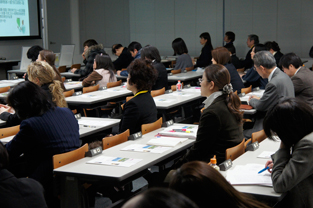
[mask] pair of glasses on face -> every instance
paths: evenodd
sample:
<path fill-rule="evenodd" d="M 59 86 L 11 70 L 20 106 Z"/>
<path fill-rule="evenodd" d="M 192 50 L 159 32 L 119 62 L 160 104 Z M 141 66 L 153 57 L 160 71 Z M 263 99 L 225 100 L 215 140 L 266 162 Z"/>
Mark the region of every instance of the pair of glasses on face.
<path fill-rule="evenodd" d="M 205 80 L 202 79 L 203 78 L 200 78 L 198 79 L 199 83 L 200 83 Z M 210 80 L 206 80 L 208 82 L 210 82 Z"/>

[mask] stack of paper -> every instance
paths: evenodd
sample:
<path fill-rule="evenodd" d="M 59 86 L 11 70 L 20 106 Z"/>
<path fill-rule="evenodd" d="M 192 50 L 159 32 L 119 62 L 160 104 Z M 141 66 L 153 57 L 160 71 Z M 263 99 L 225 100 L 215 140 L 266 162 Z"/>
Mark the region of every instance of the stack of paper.
<path fill-rule="evenodd" d="M 105 165 L 114 166 L 129 167 L 133 165 L 134 165 L 142 160 L 142 159 L 125 158 L 121 157 L 115 157 L 103 156 L 99 156 L 94 159 L 87 162 L 89 164 L 96 164 Z"/>
<path fill-rule="evenodd" d="M 160 135 L 169 136 L 180 137 L 184 138 L 188 138 L 195 139 L 197 134 L 198 126 L 177 126 L 173 125 L 165 129 L 159 133 Z"/>
<path fill-rule="evenodd" d="M 267 170 L 259 174 L 257 173 L 261 170 L 265 168 L 264 164 L 248 164 L 246 165 L 236 165 L 234 169 L 230 170 L 227 171 L 227 175 L 226 179 L 233 185 L 259 185 L 268 186 L 272 187 L 272 184 L 271 175 Z"/>
<path fill-rule="evenodd" d="M 133 144 L 123 148 L 122 150 L 127 151 L 145 152 L 158 153 L 162 153 L 172 148 L 170 147 L 165 147 L 153 145 L 139 144 Z"/>
<path fill-rule="evenodd" d="M 113 123 L 114 123 L 114 121 L 110 121 L 108 120 L 104 121 L 98 120 L 92 120 L 78 119 L 78 123 L 79 125 L 94 126 L 107 126 Z"/>
<path fill-rule="evenodd" d="M 149 140 L 147 143 L 149 145 L 153 145 L 167 147 L 173 147 L 179 144 L 188 140 L 188 138 L 184 138 L 170 137 L 157 137 L 157 138 Z"/>

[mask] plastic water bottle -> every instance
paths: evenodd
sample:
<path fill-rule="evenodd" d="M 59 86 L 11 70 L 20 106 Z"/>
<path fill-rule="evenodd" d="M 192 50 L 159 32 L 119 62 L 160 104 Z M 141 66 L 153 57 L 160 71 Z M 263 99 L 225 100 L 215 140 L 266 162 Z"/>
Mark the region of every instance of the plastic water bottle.
<path fill-rule="evenodd" d="M 210 166 L 215 169 L 215 170 L 220 171 L 220 170 L 219 166 L 217 166 L 217 161 L 215 155 L 212 159 L 211 157 L 210 163 L 211 161 L 211 165 Z"/>
<path fill-rule="evenodd" d="M 179 79 L 177 85 L 176 83 L 176 88 L 177 92 L 181 92 L 182 90 L 182 85 Z"/>

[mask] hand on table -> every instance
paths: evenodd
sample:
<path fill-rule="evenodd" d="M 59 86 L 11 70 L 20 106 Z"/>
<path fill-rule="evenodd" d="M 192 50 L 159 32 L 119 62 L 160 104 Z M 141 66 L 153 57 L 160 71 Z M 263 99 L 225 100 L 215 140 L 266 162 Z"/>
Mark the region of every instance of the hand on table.
<path fill-rule="evenodd" d="M 252 99 L 258 99 L 259 100 L 261 98 L 255 95 L 253 95 L 249 97 L 249 101 Z"/>
<path fill-rule="evenodd" d="M 76 68 L 72 68 L 71 71 L 73 73 L 78 69 Z"/>
<path fill-rule="evenodd" d="M 4 112 L 14 113 L 14 111 L 11 107 L 6 105 L 0 104 L 0 114 Z"/>
<path fill-rule="evenodd" d="M 268 172 L 272 173 L 273 164 L 272 160 L 268 160 L 265 165 L 265 169 L 267 167 L 269 167 Z"/>

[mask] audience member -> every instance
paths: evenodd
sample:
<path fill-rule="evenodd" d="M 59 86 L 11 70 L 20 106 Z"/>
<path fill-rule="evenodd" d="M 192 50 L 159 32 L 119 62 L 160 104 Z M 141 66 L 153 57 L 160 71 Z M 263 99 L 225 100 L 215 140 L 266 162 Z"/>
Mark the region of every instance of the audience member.
<path fill-rule="evenodd" d="M 284 54 L 280 52 L 280 48 L 278 44 L 274 41 L 269 41 L 264 44 L 268 51 L 270 51 L 273 55 L 276 61 L 276 65 L 282 70 L 282 68 L 280 64 L 279 65 L 280 61 L 280 60 L 283 55 Z"/>
<path fill-rule="evenodd" d="M 282 66 L 283 71 L 290 77 L 293 83 L 294 88 L 295 92 L 295 97 L 305 102 L 312 107 L 313 107 L 313 72 L 307 68 L 303 66 L 300 57 L 293 53 L 289 53 L 282 56 L 280 63 Z"/>
<path fill-rule="evenodd" d="M 248 36 L 247 41 L 247 45 L 250 49 L 246 55 L 245 61 L 244 59 L 242 62 L 242 67 L 244 67 L 246 69 L 251 69 L 249 68 L 253 67 L 253 62 L 251 58 L 251 52 L 254 47 L 254 45 L 258 44 L 259 42 L 259 37 L 257 35 L 253 34 L 252 34 Z"/>
<path fill-rule="evenodd" d="M 147 190 L 143 193 L 136 196 L 131 199 L 122 206 L 122 208 L 175 208 L 197 208 L 197 205 L 188 198 L 182 194 L 179 193 L 173 190 L 162 188 L 152 188 Z"/>
<path fill-rule="evenodd" d="M 29 60 L 30 58 L 32 62 L 35 62 L 37 59 L 40 51 L 44 49 L 40 46 L 36 45 L 35 45 L 30 48 L 29 49 L 27 52 L 27 56 Z"/>
<path fill-rule="evenodd" d="M 114 74 L 114 66 L 112 62 L 110 57 L 108 55 L 98 54 L 97 54 L 94 60 L 93 69 L 94 70 L 87 78 L 83 80 L 82 85 L 85 87 L 95 84 L 99 84 L 100 87 L 106 87 L 108 82 L 116 82 L 117 80 L 115 75 Z"/>
<path fill-rule="evenodd" d="M 201 48 L 201 53 L 196 63 L 195 68 L 198 67 L 205 67 L 213 63 L 211 61 L 212 57 L 211 52 L 213 49 L 213 48 L 210 35 L 208 32 L 204 32 L 199 36 L 200 38 L 200 44 L 203 45 L 202 50 Z"/>
<path fill-rule="evenodd" d="M 263 120 L 266 112 L 276 104 L 277 104 L 279 99 L 287 97 L 295 97 L 294 88 L 291 79 L 284 73 L 276 67 L 276 61 L 273 55 L 268 51 L 260 51 L 255 54 L 253 59 L 255 68 L 256 70 L 262 78 L 268 78 L 268 83 L 265 88 L 264 94 L 261 98 L 253 95 L 249 98 L 249 105 L 250 105 L 257 110 L 255 117 L 255 121 L 254 125 L 252 129 L 248 129 L 244 131 L 244 135 L 247 139 L 251 138 L 251 133 L 259 131 L 263 129 Z"/>
<path fill-rule="evenodd" d="M 171 176 L 170 183 L 170 188 L 175 190 L 183 194 L 188 197 L 196 203 L 200 208 L 215 207 L 240 208 L 244 207 L 263 208 L 269 208 L 269 207 L 253 199 L 249 196 L 236 190 L 232 185 L 228 183 L 224 177 L 217 171 L 206 163 L 198 161 L 193 161 L 185 164 L 174 172 Z"/>
<path fill-rule="evenodd" d="M 155 82 L 157 78 L 157 72 L 155 68 L 151 64 L 148 60 L 135 59 L 130 65 L 127 69 L 129 73 L 127 80 L 127 89 L 133 92 L 134 96 L 132 99 L 125 103 L 124 108 L 123 115 L 119 127 L 119 132 L 121 133 L 128 129 L 130 130 L 130 135 L 141 131 L 141 124 L 154 123 L 157 119 L 157 111 L 155 103 L 150 93 L 151 89 Z"/>
<path fill-rule="evenodd" d="M 313 45 L 310 50 L 309 55 L 312 59 L 313 57 Z"/>
<path fill-rule="evenodd" d="M 201 96 L 208 98 L 204 102 L 205 108 L 200 118 L 196 141 L 191 148 L 190 151 L 174 164 L 176 168 L 187 162 L 197 160 L 208 162 L 215 154 L 217 159 L 217 163 L 222 163 L 225 159 L 225 153 L 226 149 L 237 145 L 243 140 L 242 123 L 242 114 L 239 109 L 240 103 L 239 97 L 233 93 L 232 86 L 230 83 L 230 75 L 228 71 L 224 66 L 218 64 L 214 64 L 207 67 L 204 72 L 200 83 L 201 87 Z"/>
<path fill-rule="evenodd" d="M 235 40 L 235 33 L 234 33 L 230 31 L 228 31 L 227 33 L 226 31 L 224 38 L 224 42 L 226 42 L 226 44 L 224 46 L 225 48 L 230 49 L 232 49 L 230 50 L 234 52 L 231 54 L 236 54 L 236 50 L 234 45 L 233 43 Z"/>
<path fill-rule="evenodd" d="M 164 64 L 161 63 L 161 58 L 158 50 L 156 47 L 147 45 L 143 48 L 142 49 L 141 54 L 141 58 L 152 62 L 152 66 L 157 70 L 158 74 L 158 75 L 157 79 L 155 83 L 152 87 L 152 90 L 158 90 L 164 88 L 165 88 L 166 91 L 168 87 L 168 78 L 167 71 L 164 65 Z"/>
<path fill-rule="evenodd" d="M 188 53 L 188 50 L 186 45 L 183 39 L 181 38 L 176 38 L 172 43 L 172 47 L 174 51 L 174 55 L 176 56 L 177 55 L 176 63 L 174 69 L 180 69 L 183 71 L 184 71 L 186 67 L 193 67 L 192 59 Z"/>
<path fill-rule="evenodd" d="M 53 103 L 44 90 L 32 82 L 26 81 L 18 84 L 9 94 L 7 98 L 7 102 L 15 111 L 18 116 L 22 121 L 20 125 L 20 131 L 14 136 L 13 140 L 6 145 L 11 161 L 17 161 L 23 153 L 26 163 L 26 173 L 29 178 L 33 178 L 41 183 L 45 189 L 47 202 L 49 204 L 54 203 L 53 194 L 53 182 L 52 178 L 53 174 L 52 159 L 53 155 L 70 151 L 80 147 L 79 136 L 79 129 L 77 121 L 70 109 L 57 107 Z"/>
<path fill-rule="evenodd" d="M 272 174 L 273 187 L 275 191 L 282 194 L 282 200 L 274 207 L 287 207 L 291 208 L 308 207 L 313 207 L 313 198 L 311 197 L 313 192 L 313 163 L 312 159 L 313 153 L 313 111 L 311 107 L 300 100 L 292 98 L 282 100 L 267 113 L 264 122 L 264 129 L 266 134 L 270 139 L 274 140 L 273 136 L 278 136 L 281 141 L 279 150 L 274 154 L 272 156 L 272 161 L 266 162 L 266 167 L 273 168 L 269 170 Z"/>
<path fill-rule="evenodd" d="M 251 84 L 253 88 L 258 87 L 261 89 L 265 89 L 265 87 L 268 82 L 268 80 L 267 79 L 263 79 L 257 72 L 253 66 L 252 68 L 248 70 L 246 74 L 242 76 L 242 78 L 245 82 L 245 86 L 248 87 L 249 87 Z M 252 60 L 255 54 L 256 53 L 260 51 L 265 51 L 267 50 L 265 46 L 262 44 L 256 44 L 253 48 L 251 52 L 251 56 Z"/>
<path fill-rule="evenodd" d="M 224 46 L 229 52 L 231 57 L 231 63 L 234 65 L 236 69 L 238 69 L 242 68 L 242 66 L 241 62 L 237 56 L 236 55 L 235 48 L 230 47 L 228 48 L 227 48 Z"/>
<path fill-rule="evenodd" d="M 140 43 L 135 41 L 134 41 L 130 43 L 128 47 L 128 50 L 133 58 L 136 59 L 140 59 L 141 57 L 141 53 L 142 47 Z M 117 71 L 117 74 L 123 76 L 128 76 L 128 71 L 126 70 L 124 71 Z"/>
<path fill-rule="evenodd" d="M 128 67 L 128 66 L 133 60 L 133 58 L 127 48 L 128 47 L 124 47 L 120 44 L 114 44 L 112 47 L 112 53 L 119 57 L 114 61 L 113 62 L 114 67 L 116 71 L 121 70 Z"/>
<path fill-rule="evenodd" d="M 237 91 L 237 93 L 241 93 L 241 89 L 244 88 L 244 85 L 236 69 L 232 63 L 230 63 L 230 59 L 231 59 L 229 52 L 225 47 L 219 47 L 212 50 L 212 63 L 215 64 L 220 64 L 225 66 L 230 74 L 231 80 L 230 82 L 232 86 L 234 91 Z"/>

